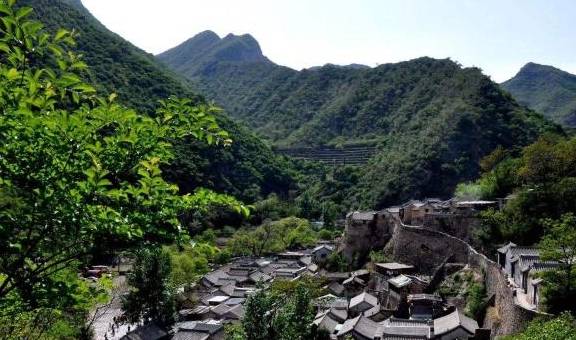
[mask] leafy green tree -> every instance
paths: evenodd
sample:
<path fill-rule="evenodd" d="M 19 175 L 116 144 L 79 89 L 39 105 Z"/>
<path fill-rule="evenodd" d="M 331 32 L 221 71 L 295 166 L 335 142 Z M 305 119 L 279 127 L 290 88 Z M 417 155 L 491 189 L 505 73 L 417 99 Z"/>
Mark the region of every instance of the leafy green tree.
<path fill-rule="evenodd" d="M 245 304 L 245 314 L 242 320 L 242 326 L 247 340 L 266 340 L 274 338 L 274 331 L 273 326 L 274 312 L 273 314 L 274 301 L 271 295 L 262 290 L 260 290 L 248 298 Z"/>
<path fill-rule="evenodd" d="M 62 291 L 58 296 L 44 294 L 42 289 L 58 284 L 58 273 L 73 266 L 75 260 L 84 260 L 96 244 L 118 244 L 130 246 L 146 241 L 152 243 L 186 239 L 178 217 L 186 211 L 201 211 L 209 204 L 216 202 L 233 205 L 240 211 L 241 205 L 232 198 L 201 189 L 187 195 L 180 195 L 178 187 L 163 180 L 161 168 L 174 158 L 172 143 L 177 139 L 185 137 L 208 143 L 229 144 L 228 134 L 219 127 L 213 115 L 216 109 L 208 105 L 192 105 L 191 100 L 171 98 L 162 101 L 154 116 L 143 115 L 116 103 L 114 94 L 107 97 L 100 97 L 91 85 L 83 81 L 81 75 L 88 67 L 73 50 L 76 33 L 62 29 L 53 34 L 47 33 L 39 22 L 28 19 L 32 9 L 25 7 L 14 8 L 14 0 L 0 1 L 0 142 L 0 304 L 16 296 L 22 312 L 31 312 L 58 305 L 67 311 L 69 306 L 51 301 L 73 293 L 72 289 Z"/>
<path fill-rule="evenodd" d="M 576 340 L 576 321 L 570 313 L 566 312 L 550 320 L 541 318 L 532 321 L 524 331 L 515 335 L 504 337 L 504 340 L 554 340 L 559 339 L 572 340 Z"/>
<path fill-rule="evenodd" d="M 261 290 L 249 297 L 245 305 L 245 315 L 242 321 L 242 331 L 237 330 L 229 331 L 229 338 L 234 339 L 261 340 L 268 339 L 316 339 L 316 330 L 312 328 L 312 323 L 315 313 L 311 303 L 312 299 L 321 295 L 321 282 L 316 279 L 306 279 L 295 281 L 276 281 L 268 291 Z"/>
<path fill-rule="evenodd" d="M 558 268 L 544 273 L 544 296 L 546 305 L 549 310 L 554 313 L 565 310 L 576 312 L 576 307 L 573 302 L 576 298 L 576 216 L 572 213 L 566 213 L 558 220 L 547 219 L 544 223 L 547 228 L 546 233 L 539 244 L 540 254 L 542 260 L 556 261 L 560 264 Z"/>
<path fill-rule="evenodd" d="M 135 254 L 135 260 L 132 271 L 128 275 L 128 282 L 131 287 L 130 291 L 124 299 L 122 304 L 122 308 L 127 319 L 131 323 L 146 323 L 155 322 L 161 325 L 169 325 L 174 321 L 176 309 L 173 288 L 171 282 L 171 264 L 170 255 L 165 251 L 158 247 L 149 247 L 138 250 Z"/>

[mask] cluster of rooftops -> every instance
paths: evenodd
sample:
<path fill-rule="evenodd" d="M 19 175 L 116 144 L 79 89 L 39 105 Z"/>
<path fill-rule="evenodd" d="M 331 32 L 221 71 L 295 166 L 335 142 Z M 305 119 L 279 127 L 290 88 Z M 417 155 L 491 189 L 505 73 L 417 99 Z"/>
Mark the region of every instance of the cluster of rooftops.
<path fill-rule="evenodd" d="M 360 211 L 350 212 L 346 218 L 354 224 L 358 224 L 367 223 L 374 220 L 380 214 L 386 212 L 394 214 L 400 217 L 405 224 L 420 225 L 424 223 L 424 220 L 427 215 L 445 215 L 464 214 L 462 215 L 472 214 L 485 209 L 493 207 L 501 207 L 502 201 L 472 200 L 462 200 L 456 199 L 444 200 L 433 198 L 429 198 L 424 200 L 411 200 L 401 205 L 386 208 L 382 211 Z"/>
<path fill-rule="evenodd" d="M 458 339 L 474 338 L 479 329 L 478 324 L 453 307 L 448 307 L 440 296 L 422 293 L 428 284 L 427 278 L 414 275 L 414 266 L 397 263 L 377 263 L 370 270 L 362 269 L 350 272 L 329 272 L 320 268 L 324 260 L 334 249 L 333 245 L 322 244 L 315 248 L 294 252 L 287 252 L 264 258 L 243 257 L 206 274 L 196 286 L 188 292 L 186 299 L 180 302 L 186 307 L 179 311 L 179 322 L 174 325 L 172 339 L 182 340 L 199 339 L 224 339 L 224 324 L 240 322 L 244 314 L 244 303 L 250 294 L 259 289 L 263 289 L 274 280 L 297 280 L 303 276 L 319 276 L 326 282 L 325 289 L 327 294 L 312 301 L 317 313 L 313 324 L 329 333 L 331 339 L 343 339 L 349 337 L 356 339 Z"/>
<path fill-rule="evenodd" d="M 349 337 L 356 339 L 477 339 L 489 337 L 489 331 L 479 328 L 476 321 L 466 316 L 454 307 L 448 306 L 439 295 L 424 293 L 429 283 L 426 278 L 410 274 L 414 272 L 414 266 L 398 263 L 376 263 L 370 271 L 364 269 L 349 273 L 346 279 L 334 279 L 326 287 L 330 293 L 315 300 L 314 304 L 317 309 L 317 314 L 314 321 L 315 326 L 328 332 L 331 339 L 345 339 Z"/>

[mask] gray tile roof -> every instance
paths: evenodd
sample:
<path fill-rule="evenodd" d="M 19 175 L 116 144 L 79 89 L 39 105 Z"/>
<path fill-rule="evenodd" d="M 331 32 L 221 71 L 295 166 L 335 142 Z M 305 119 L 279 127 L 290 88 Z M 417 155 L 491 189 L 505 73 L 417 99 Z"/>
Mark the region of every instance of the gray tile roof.
<path fill-rule="evenodd" d="M 394 262 L 391 262 L 387 263 L 376 263 L 376 266 L 386 270 L 400 270 L 413 269 L 414 267 L 415 266 L 400 263 Z"/>
<path fill-rule="evenodd" d="M 366 338 L 371 339 L 375 338 L 379 328 L 379 324 L 361 315 L 353 319 L 349 319 L 344 323 L 342 327 L 337 334 L 338 337 L 348 334 L 353 331 L 357 333 Z"/>
<path fill-rule="evenodd" d="M 461 327 L 471 334 L 475 334 L 476 329 L 479 329 L 478 324 L 475 320 L 468 317 L 463 314 L 456 309 L 451 313 L 445 316 L 438 318 L 434 320 L 434 331 L 435 335 L 441 335 L 449 332 L 459 327 Z"/>
<path fill-rule="evenodd" d="M 365 292 L 353 297 L 350 301 L 349 308 L 352 308 L 358 305 L 363 302 L 365 302 L 372 306 L 376 306 L 378 303 L 378 298 L 366 292 Z"/>
<path fill-rule="evenodd" d="M 430 325 L 427 321 L 421 320 L 400 319 L 394 318 L 389 318 L 381 323 L 381 326 L 380 330 L 383 335 L 383 339 L 395 338 L 404 339 L 428 339 L 431 334 L 431 329 Z"/>
<path fill-rule="evenodd" d="M 360 212 L 356 211 L 350 214 L 352 215 L 350 216 L 352 220 L 367 221 L 372 221 L 376 212 L 374 211 Z"/>
<path fill-rule="evenodd" d="M 315 319 L 313 323 L 319 328 L 317 329 L 323 329 L 327 331 L 331 334 L 335 331 L 336 327 L 340 324 L 337 320 L 333 319 L 329 313 L 327 312 L 323 312 L 325 313 L 322 313 Z"/>
<path fill-rule="evenodd" d="M 177 331 L 172 338 L 172 340 L 208 340 L 211 334 L 197 331 L 181 330 L 183 331 Z"/>

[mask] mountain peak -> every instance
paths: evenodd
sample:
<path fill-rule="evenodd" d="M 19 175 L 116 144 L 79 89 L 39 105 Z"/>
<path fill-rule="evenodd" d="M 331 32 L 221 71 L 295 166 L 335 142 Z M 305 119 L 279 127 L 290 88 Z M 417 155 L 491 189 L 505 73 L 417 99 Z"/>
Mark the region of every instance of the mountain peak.
<path fill-rule="evenodd" d="M 576 75 L 567 72 L 552 66 L 529 62 L 523 66 L 515 76 L 509 80 L 501 84 L 503 88 L 512 94 L 518 102 L 531 108 L 532 109 L 541 113 L 555 122 L 568 127 L 576 127 Z"/>
<path fill-rule="evenodd" d="M 229 63 L 271 63 L 263 54 L 258 42 L 252 35 L 248 34 L 236 35 L 231 33 L 222 38 L 212 31 L 208 30 L 197 34 L 181 44 L 173 48 L 158 55 L 158 58 L 167 64 L 188 74 L 200 73 L 208 70 L 215 65 L 222 62 Z"/>

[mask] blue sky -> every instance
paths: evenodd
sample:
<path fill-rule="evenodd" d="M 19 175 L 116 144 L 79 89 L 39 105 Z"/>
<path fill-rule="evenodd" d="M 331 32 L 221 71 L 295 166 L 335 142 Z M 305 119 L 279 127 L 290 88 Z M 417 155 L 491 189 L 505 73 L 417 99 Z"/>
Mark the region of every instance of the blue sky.
<path fill-rule="evenodd" d="M 555 66 L 576 74 L 576 0 L 355 0 L 180 0 L 82 0 L 85 6 L 107 27 L 146 51 L 156 54 L 176 45 L 201 31 L 209 29 L 221 35 L 250 33 L 259 41 L 265 55 L 276 63 L 297 69 L 329 63 L 339 64 L 360 63 L 372 66 L 427 56 L 453 59 L 466 66 L 478 66 L 499 83 L 513 76 L 521 66 L 530 61 Z"/>

